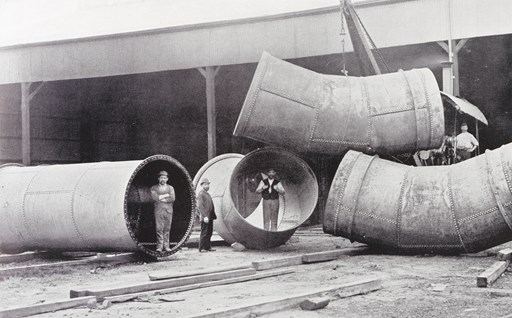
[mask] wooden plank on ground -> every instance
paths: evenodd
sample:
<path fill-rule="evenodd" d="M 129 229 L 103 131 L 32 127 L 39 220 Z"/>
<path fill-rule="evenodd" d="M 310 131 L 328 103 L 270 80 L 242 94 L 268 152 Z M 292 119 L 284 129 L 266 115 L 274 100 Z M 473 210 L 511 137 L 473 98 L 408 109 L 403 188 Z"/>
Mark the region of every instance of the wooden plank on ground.
<path fill-rule="evenodd" d="M 61 310 L 66 309 L 82 306 L 86 306 L 88 301 L 96 298 L 92 296 L 90 297 L 85 297 L 49 302 L 33 305 L 0 310 L 0 318 L 8 318 L 23 317 Z"/>
<path fill-rule="evenodd" d="M 350 255 L 355 253 L 363 252 L 369 248 L 363 244 L 363 246 L 353 247 L 333 250 L 313 253 L 304 254 L 302 257 L 302 261 L 307 264 L 310 263 L 320 262 L 333 260 L 345 255 Z"/>
<path fill-rule="evenodd" d="M 507 269 L 510 263 L 510 259 L 506 261 L 498 261 L 496 262 L 490 267 L 479 275 L 477 277 L 477 286 L 480 287 L 486 287 L 490 284 L 492 283 L 499 278 L 502 273 Z"/>
<path fill-rule="evenodd" d="M 35 252 L 23 252 L 25 253 L 15 254 L 1 254 L 0 257 L 0 263 L 5 264 L 3 263 L 20 262 L 31 260 L 37 257 L 41 256 L 41 253 Z"/>
<path fill-rule="evenodd" d="M 189 316 L 189 318 L 221 318 L 230 317 L 228 318 L 247 317 L 253 315 L 258 316 L 288 309 L 298 307 L 301 302 L 312 297 L 328 297 L 331 299 L 336 299 L 340 293 L 346 293 L 344 289 L 355 290 L 358 292 L 352 295 L 362 294 L 360 291 L 364 289 L 364 293 L 366 293 L 380 289 L 382 284 L 380 279 L 372 278 L 370 279 L 365 279 L 334 287 L 325 288 L 306 293 L 299 294 L 291 297 L 281 298 L 267 302 L 258 302 L 251 304 L 215 311 L 207 312 L 196 315 Z M 357 285 L 359 288 L 354 289 Z"/>
<path fill-rule="evenodd" d="M 249 264 L 241 264 L 243 265 L 229 266 L 215 267 L 206 269 L 190 271 L 183 271 L 171 273 L 167 272 L 163 272 L 148 274 L 150 280 L 152 281 L 170 279 L 176 278 L 193 276 L 207 274 L 212 273 L 232 271 L 234 270 L 250 268 L 253 267 Z"/>
<path fill-rule="evenodd" d="M 471 291 L 479 293 L 483 293 L 488 294 L 492 296 L 503 297 L 512 297 L 512 289 L 491 288 L 472 288 Z"/>
<path fill-rule="evenodd" d="M 209 287 L 230 284 L 254 280 L 266 278 L 276 276 L 294 273 L 294 270 L 288 269 L 280 269 L 280 270 L 260 272 L 252 275 L 237 277 L 202 283 L 187 285 L 164 289 L 145 292 L 136 293 L 124 295 L 104 297 L 114 303 L 118 302 L 122 302 L 129 301 L 135 299 L 139 296 L 158 295 L 173 293 Z"/>
<path fill-rule="evenodd" d="M 501 261 L 512 260 L 512 248 L 505 248 L 507 249 L 500 250 L 497 255 L 498 260 Z"/>
<path fill-rule="evenodd" d="M 140 292 L 174 287 L 199 283 L 218 280 L 235 277 L 245 276 L 255 274 L 256 270 L 253 268 L 247 268 L 249 269 L 244 269 L 225 272 L 200 275 L 159 281 L 155 281 L 147 283 L 142 283 L 114 288 L 108 289 L 87 290 L 86 295 L 89 296 L 96 296 L 100 302 L 104 297 L 127 294 Z"/>
<path fill-rule="evenodd" d="M 252 265 L 257 271 L 270 269 L 287 266 L 299 265 L 303 263 L 302 259 L 302 255 L 298 255 L 296 256 L 286 257 L 282 258 L 266 260 L 252 262 Z"/>
<path fill-rule="evenodd" d="M 130 262 L 134 261 L 134 257 L 136 257 L 134 253 L 126 253 L 110 256 L 102 256 L 98 257 L 96 256 L 81 260 L 65 261 L 52 263 L 32 265 L 28 266 L 20 266 L 0 269 L 0 277 L 3 277 L 22 274 L 26 275 L 32 272 L 38 272 L 50 269 L 54 269 L 60 267 L 67 268 L 71 266 L 77 266 L 91 264 L 91 263 L 100 265 L 103 264 L 117 264 Z"/>

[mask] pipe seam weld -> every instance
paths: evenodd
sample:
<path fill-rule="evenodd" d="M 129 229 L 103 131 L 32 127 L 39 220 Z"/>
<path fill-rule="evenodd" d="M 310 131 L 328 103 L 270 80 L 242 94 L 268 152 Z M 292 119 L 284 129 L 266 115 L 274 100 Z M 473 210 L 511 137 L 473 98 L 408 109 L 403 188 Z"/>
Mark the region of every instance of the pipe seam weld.
<path fill-rule="evenodd" d="M 415 117 L 415 128 L 416 126 L 415 132 L 416 136 L 415 141 L 415 147 L 416 149 L 420 148 L 419 145 L 420 142 L 418 128 L 419 130 L 419 117 L 417 105 L 415 101 L 415 98 L 409 81 L 404 71 L 403 70 L 399 70 L 400 74 L 402 75 L 402 79 L 404 80 L 406 85 L 408 89 L 407 92 L 411 99 Z"/>
<path fill-rule="evenodd" d="M 367 107 L 367 130 L 368 146 L 371 150 L 372 146 L 371 132 L 372 124 L 371 104 L 370 101 L 368 87 L 366 80 L 363 78 L 361 78 L 363 90 L 362 91 L 362 98 L 365 102 Z"/>
<path fill-rule="evenodd" d="M 78 237 L 84 244 L 86 246 L 90 249 L 91 247 L 87 242 L 84 237 L 80 232 L 78 229 L 78 226 L 76 222 L 74 210 L 75 193 L 80 182 L 87 172 L 89 170 L 84 170 L 76 182 L 72 191 L 73 194 L 71 200 L 71 206 L 70 208 L 71 218 L 73 225 L 75 231 Z"/>
<path fill-rule="evenodd" d="M 312 102 L 306 101 L 304 100 L 291 95 L 282 90 L 273 89 L 266 87 L 261 86 L 259 90 L 267 92 L 277 96 L 289 99 L 307 107 L 315 109 L 319 107 L 314 106 Z"/>
<path fill-rule="evenodd" d="M 491 213 L 494 212 L 499 211 L 499 207 L 497 206 L 490 208 L 472 215 L 459 219 L 459 223 L 463 223 Z M 503 207 L 507 207 L 512 206 L 512 201 L 510 201 L 504 204 L 503 203 Z"/>
<path fill-rule="evenodd" d="M 401 188 L 400 191 L 397 204 L 397 210 L 396 231 L 396 244 L 397 248 L 400 248 L 400 241 L 401 227 L 402 211 L 403 201 L 403 197 L 405 190 L 405 186 L 409 173 L 412 168 L 407 168 L 409 169 L 406 169 L 404 174 L 402 178 Z"/>
<path fill-rule="evenodd" d="M 403 112 L 420 110 L 428 108 L 426 107 L 428 106 L 423 106 L 415 108 L 411 108 L 408 106 L 403 106 L 405 107 L 397 108 L 391 108 L 383 109 L 383 110 L 372 113 L 372 117 L 376 117 L 378 116 L 396 113 L 400 113 Z"/>
<path fill-rule="evenodd" d="M 24 192 L 22 204 L 22 216 L 24 225 L 27 230 L 28 235 L 32 237 L 32 241 L 36 239 L 35 235 L 31 232 L 28 221 L 28 218 L 26 213 L 26 209 L 25 202 L 27 194 L 27 190 L 29 189 L 32 182 L 39 173 L 41 171 L 37 171 L 31 178 L 27 185 L 25 190 Z M 26 241 L 23 237 L 22 235 L 18 235 L 25 241 Z"/>
<path fill-rule="evenodd" d="M 429 93 L 427 90 L 425 78 L 423 72 L 419 72 L 419 76 L 421 81 L 423 90 L 425 93 L 425 95 L 427 103 L 427 108 L 429 115 L 429 125 L 430 131 L 429 146 L 433 146 L 432 144 L 434 137 L 433 115 L 433 112 L 432 105 Z"/>
<path fill-rule="evenodd" d="M 260 86 L 266 73 L 268 64 L 266 60 L 268 60 L 268 56 L 264 55 L 263 55 L 261 60 L 265 59 L 265 63 L 263 63 L 263 69 L 260 76 L 258 86 L 257 84 L 256 90 L 252 99 L 251 104 L 251 105 L 247 114 L 241 130 L 240 135 L 244 135 L 243 134 L 246 130 L 246 128 L 253 110 L 256 103 L 257 97 L 258 97 L 261 86 Z"/>
<path fill-rule="evenodd" d="M 337 200 L 336 210 L 334 223 L 333 234 L 333 235 L 337 235 L 336 231 L 338 227 L 338 221 L 340 209 L 343 206 L 342 203 L 343 198 L 345 191 L 346 186 L 352 170 L 355 164 L 355 163 L 361 154 L 359 154 L 351 163 L 348 167 L 347 170 L 347 175 L 346 177 L 342 179 L 342 187 L 341 187 L 339 196 Z"/>
<path fill-rule="evenodd" d="M 499 197 L 498 189 L 494 181 L 493 174 L 494 172 L 491 165 L 490 158 L 490 152 L 486 151 L 484 155 L 485 157 L 486 162 L 486 166 L 488 173 L 488 180 L 491 187 L 492 192 L 498 208 L 504 220 L 511 231 L 512 231 L 512 222 L 506 212 L 503 206 Z"/>
<path fill-rule="evenodd" d="M 469 252 L 468 251 L 464 243 L 460 230 L 459 224 L 457 218 L 455 214 L 455 210 L 453 197 L 452 182 L 452 170 L 448 170 L 448 191 L 449 195 L 450 211 L 455 227 L 457 235 L 465 252 Z"/>

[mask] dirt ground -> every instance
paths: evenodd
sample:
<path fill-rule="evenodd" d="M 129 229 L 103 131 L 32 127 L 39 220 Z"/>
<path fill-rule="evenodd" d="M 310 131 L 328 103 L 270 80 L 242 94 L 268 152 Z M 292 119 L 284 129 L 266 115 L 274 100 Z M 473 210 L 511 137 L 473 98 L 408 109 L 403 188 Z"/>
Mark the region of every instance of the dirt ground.
<path fill-rule="evenodd" d="M 404 256 L 381 254 L 374 250 L 360 255 L 342 257 L 334 261 L 293 266 L 295 273 L 258 280 L 205 288 L 178 293 L 140 297 L 137 301 L 117 303 L 106 309 L 91 309 L 84 307 L 37 315 L 32 317 L 153 317 L 186 317 L 261 301 L 268 301 L 304 293 L 315 289 L 333 287 L 365 278 L 382 278 L 382 289 L 370 293 L 331 301 L 327 307 L 318 311 L 287 310 L 267 315 L 262 317 L 460 317 L 499 317 L 512 314 L 510 296 L 498 296 L 476 287 L 476 276 L 493 264 L 496 260 L 495 254 L 502 248 L 512 247 L 511 242 L 476 255 L 450 256 Z M 215 252 L 200 253 L 194 248 L 185 248 L 164 261 L 154 262 L 141 262 L 99 268 L 92 264 L 67 269 L 42 271 L 36 273 L 15 275 L 0 281 L 0 309 L 41 303 L 69 298 L 69 290 L 90 287 L 109 288 L 139 282 L 149 282 L 148 274 L 158 272 L 175 272 L 241 264 L 248 264 L 253 261 L 278 258 L 353 246 L 347 239 L 325 235 L 306 235 L 299 232 L 288 243 L 277 248 L 260 251 L 256 250 L 234 251 L 230 246 L 217 246 Z M 490 287 L 495 288 L 512 289 L 512 273 L 508 271 Z M 44 260 L 34 260 L 15 264 L 20 266 L 33 264 Z M 1 264 L 5 268 L 14 264 Z"/>

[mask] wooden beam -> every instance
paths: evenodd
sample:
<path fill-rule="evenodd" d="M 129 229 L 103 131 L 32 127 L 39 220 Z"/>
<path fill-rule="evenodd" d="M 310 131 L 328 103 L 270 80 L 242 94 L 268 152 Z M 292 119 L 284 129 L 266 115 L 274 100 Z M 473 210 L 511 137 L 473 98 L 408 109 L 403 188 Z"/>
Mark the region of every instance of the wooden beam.
<path fill-rule="evenodd" d="M 140 292 L 174 287 L 200 283 L 236 277 L 252 275 L 256 273 L 255 269 L 251 268 L 249 269 L 244 269 L 226 272 L 208 274 L 189 277 L 185 277 L 167 280 L 121 286 L 121 287 L 106 289 L 94 289 L 85 291 L 87 296 L 96 296 L 100 301 L 106 297 Z M 72 298 L 73 296 L 72 290 L 70 294 Z"/>
<path fill-rule="evenodd" d="M 207 110 L 207 118 L 208 152 L 208 159 L 211 159 L 216 156 L 216 116 L 215 93 L 215 75 L 218 70 L 216 70 L 212 67 L 208 66 L 210 67 L 206 67 L 206 88 Z"/>
<path fill-rule="evenodd" d="M 364 279 L 334 287 L 323 288 L 289 297 L 280 298 L 267 302 L 258 302 L 246 305 L 239 306 L 228 309 L 202 313 L 201 314 L 189 316 L 189 318 L 208 318 L 241 317 L 247 317 L 250 315 L 258 316 L 298 307 L 301 302 L 313 297 L 329 297 L 329 299 L 335 299 L 343 295 L 348 295 L 352 296 L 366 293 L 380 289 L 382 284 L 380 279 L 370 278 L 372 279 Z"/>
<path fill-rule="evenodd" d="M 302 255 L 296 255 L 298 256 L 294 256 L 282 258 L 268 260 L 256 261 L 252 262 L 252 265 L 257 271 L 270 269 L 287 266 L 299 265 L 303 263 L 302 259 Z"/>
<path fill-rule="evenodd" d="M 152 281 L 169 279 L 192 276 L 208 274 L 214 273 L 231 271 L 235 270 L 251 268 L 251 264 L 247 264 L 243 265 L 227 266 L 219 267 L 215 267 L 201 270 L 187 271 L 181 271 L 170 273 L 156 273 L 148 274 L 150 280 Z"/>
<path fill-rule="evenodd" d="M 0 277 L 6 277 L 16 275 L 27 275 L 34 272 L 39 273 L 43 270 L 55 269 L 62 268 L 66 268 L 71 266 L 75 266 L 86 265 L 92 263 L 100 265 L 101 264 L 118 264 L 130 262 L 133 262 L 136 254 L 132 253 L 128 253 L 111 256 L 106 256 L 100 257 L 96 256 L 80 260 L 66 261 L 54 263 L 40 264 L 34 265 L 5 268 L 0 269 Z"/>
<path fill-rule="evenodd" d="M 500 276 L 508 267 L 510 263 L 510 259 L 506 261 L 498 261 L 496 262 L 490 267 L 482 273 L 481 274 L 477 276 L 477 286 L 480 287 L 486 287 L 490 284 L 497 280 Z"/>
<path fill-rule="evenodd" d="M 39 91 L 43 86 L 45 83 L 46 82 L 41 82 L 39 85 L 34 91 L 30 93 L 29 97 L 30 101 Z"/>
<path fill-rule="evenodd" d="M 66 309 L 82 306 L 87 306 L 88 301 L 96 298 L 91 296 L 92 297 L 83 297 L 72 299 L 68 299 L 57 301 L 47 302 L 40 304 L 33 305 L 22 307 L 18 307 L 10 309 L 0 310 L 0 318 L 6 318 L 25 317 L 34 315 Z"/>
<path fill-rule="evenodd" d="M 338 258 L 341 256 L 348 255 L 359 252 L 363 252 L 369 248 L 366 246 L 358 246 L 360 247 L 347 248 L 328 251 L 324 251 L 315 253 L 304 254 L 302 257 L 302 261 L 307 264 L 310 263 L 320 262 L 333 260 Z"/>
<path fill-rule="evenodd" d="M 497 255 L 497 259 L 500 261 L 512 260 L 512 248 L 505 248 L 507 249 L 500 250 Z"/>
<path fill-rule="evenodd" d="M 31 83 L 21 83 L 21 118 L 22 138 L 21 142 L 22 152 L 22 164 L 28 166 L 31 164 L 31 147 L 30 124 L 30 89 Z"/>
<path fill-rule="evenodd" d="M 290 269 L 280 269 L 282 270 L 269 271 L 261 272 L 251 275 L 244 276 L 224 279 L 202 283 L 193 284 L 187 285 L 164 289 L 135 293 L 124 295 L 104 297 L 114 303 L 128 301 L 136 298 L 139 296 L 146 296 L 156 294 L 163 295 L 161 294 L 173 293 L 209 287 L 230 284 L 254 280 L 260 279 L 293 273 L 294 271 Z"/>
<path fill-rule="evenodd" d="M 456 45 L 454 50 L 454 54 L 457 54 L 462 48 L 469 40 L 470 39 L 461 39 Z"/>
<path fill-rule="evenodd" d="M 442 48 L 444 48 L 442 49 L 446 51 L 445 52 L 449 54 L 450 53 L 449 48 L 447 43 L 446 45 L 446 43 L 442 41 L 438 41 L 437 44 Z"/>
<path fill-rule="evenodd" d="M 206 79 L 206 70 L 203 68 L 197 68 L 197 69 Z"/>

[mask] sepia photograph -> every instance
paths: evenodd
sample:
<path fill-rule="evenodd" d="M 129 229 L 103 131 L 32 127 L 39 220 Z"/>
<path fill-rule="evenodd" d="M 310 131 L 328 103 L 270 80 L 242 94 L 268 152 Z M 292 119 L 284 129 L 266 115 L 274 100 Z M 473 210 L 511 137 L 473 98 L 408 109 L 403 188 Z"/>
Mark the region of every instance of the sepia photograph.
<path fill-rule="evenodd" d="M 511 0 L 0 0 L 0 318 L 32 317 L 37 318 L 177 317 L 182 318 L 452 318 L 512 318 L 512 35 Z"/>

